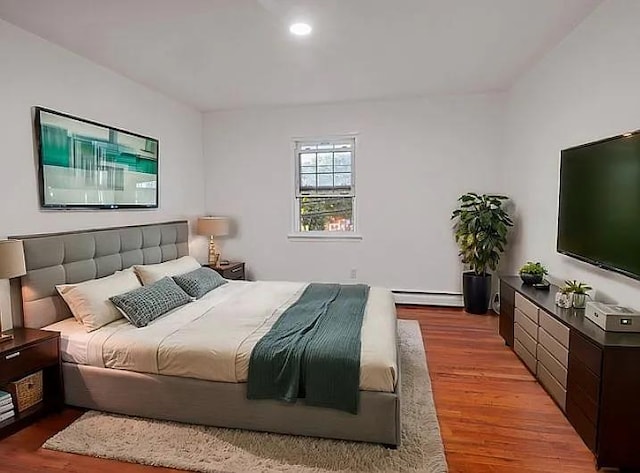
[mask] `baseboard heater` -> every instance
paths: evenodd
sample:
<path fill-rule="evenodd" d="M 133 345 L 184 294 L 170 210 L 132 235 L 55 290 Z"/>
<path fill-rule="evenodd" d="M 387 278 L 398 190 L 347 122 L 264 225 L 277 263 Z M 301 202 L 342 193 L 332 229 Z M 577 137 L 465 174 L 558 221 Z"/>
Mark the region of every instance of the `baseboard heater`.
<path fill-rule="evenodd" d="M 436 306 L 463 307 L 463 297 L 461 293 L 453 292 L 427 291 L 392 290 L 396 303 L 401 304 L 427 305 Z"/>

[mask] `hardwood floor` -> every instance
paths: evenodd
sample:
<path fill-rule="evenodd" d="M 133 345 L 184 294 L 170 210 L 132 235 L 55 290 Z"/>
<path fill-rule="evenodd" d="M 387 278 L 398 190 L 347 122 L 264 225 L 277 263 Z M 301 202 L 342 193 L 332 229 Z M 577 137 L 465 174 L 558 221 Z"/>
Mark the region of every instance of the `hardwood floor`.
<path fill-rule="evenodd" d="M 418 320 L 421 326 L 434 393 L 434 397 L 450 472 L 455 473 L 512 473 L 561 473 L 594 472 L 595 468 L 594 458 L 557 406 L 498 335 L 498 317 L 469 315 L 460 310 L 417 307 L 399 307 L 399 318 Z"/>
<path fill-rule="evenodd" d="M 419 320 L 425 343 L 437 410 L 448 462 L 451 473 L 555 473 L 594 472 L 594 458 L 548 395 L 510 350 L 503 343 L 497 332 L 497 316 L 473 316 L 456 309 L 413 307 L 399 307 L 399 318 Z M 126 473 L 175 471 L 49 451 L 39 448 L 45 440 L 74 421 L 82 413 L 75 409 L 65 409 L 62 413 L 50 416 L 0 442 L 0 473 L 38 473 L 47 472 L 92 473 L 111 472 Z"/>

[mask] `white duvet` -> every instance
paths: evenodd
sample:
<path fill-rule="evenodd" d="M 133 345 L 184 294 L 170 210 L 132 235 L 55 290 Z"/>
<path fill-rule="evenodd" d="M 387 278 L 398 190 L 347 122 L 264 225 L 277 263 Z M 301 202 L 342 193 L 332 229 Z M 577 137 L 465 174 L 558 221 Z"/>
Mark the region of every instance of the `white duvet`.
<path fill-rule="evenodd" d="M 73 318 L 52 325 L 45 328 L 61 332 L 62 359 L 67 362 L 147 373 L 194 378 L 222 382 L 246 382 L 251 352 L 259 339 L 266 334 L 285 309 L 298 299 L 308 283 L 274 282 L 248 282 L 232 281 L 209 293 L 201 299 L 174 310 L 143 328 L 136 328 L 123 318 L 88 334 Z M 397 377 L 396 340 L 396 314 L 393 296 L 387 289 L 371 288 L 362 327 L 360 390 L 394 392 Z"/>

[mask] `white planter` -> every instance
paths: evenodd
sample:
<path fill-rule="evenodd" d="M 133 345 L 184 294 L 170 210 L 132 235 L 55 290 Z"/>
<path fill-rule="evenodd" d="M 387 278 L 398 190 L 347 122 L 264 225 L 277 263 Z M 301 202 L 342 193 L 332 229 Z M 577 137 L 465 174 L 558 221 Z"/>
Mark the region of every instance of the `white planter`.
<path fill-rule="evenodd" d="M 557 292 L 555 297 L 555 301 L 556 305 L 562 308 L 571 308 L 573 304 L 573 293 L 567 293 Z"/>

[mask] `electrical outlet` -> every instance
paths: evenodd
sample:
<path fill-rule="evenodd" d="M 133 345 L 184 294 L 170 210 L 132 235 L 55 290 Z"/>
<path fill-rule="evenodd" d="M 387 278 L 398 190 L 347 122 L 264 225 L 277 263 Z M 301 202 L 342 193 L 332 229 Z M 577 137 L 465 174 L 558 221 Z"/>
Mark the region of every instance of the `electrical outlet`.
<path fill-rule="evenodd" d="M 357 270 L 356 268 L 352 268 L 350 272 L 350 278 L 352 279 L 356 279 L 357 277 Z"/>

